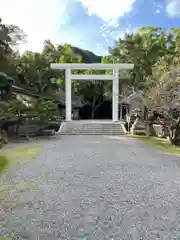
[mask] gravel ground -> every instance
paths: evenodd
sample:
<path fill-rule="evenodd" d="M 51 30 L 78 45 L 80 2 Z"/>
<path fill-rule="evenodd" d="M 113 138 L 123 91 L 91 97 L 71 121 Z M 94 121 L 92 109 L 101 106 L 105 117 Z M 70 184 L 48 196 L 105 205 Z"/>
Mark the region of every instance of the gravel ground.
<path fill-rule="evenodd" d="M 55 140 L 44 140 L 32 143 L 27 143 L 23 145 L 41 144 L 43 147 L 41 154 L 36 161 L 11 169 L 7 175 L 8 179 L 6 181 L 12 184 L 24 180 L 28 182 L 33 181 L 36 185 L 35 189 L 21 192 L 15 191 L 8 191 L 6 198 L 13 198 L 13 200 L 25 202 L 24 206 L 8 209 L 10 208 L 0 210 L 0 217 L 5 216 L 5 222 L 0 221 L 1 227 L 1 235 L 5 234 L 7 231 L 15 233 L 14 239 L 51 240 L 59 239 L 64 240 L 86 240 L 104 240 L 143 239 L 147 240 L 156 239 L 180 239 L 180 158 L 161 153 L 134 139 L 124 138 L 96 136 L 60 136 Z M 12 144 L 11 147 L 18 146 L 18 144 Z"/>

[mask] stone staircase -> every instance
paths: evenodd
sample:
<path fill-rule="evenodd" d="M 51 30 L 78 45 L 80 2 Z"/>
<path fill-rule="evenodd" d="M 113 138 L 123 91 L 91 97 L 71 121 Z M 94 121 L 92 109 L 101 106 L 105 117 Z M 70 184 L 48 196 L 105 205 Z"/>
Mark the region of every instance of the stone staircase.
<path fill-rule="evenodd" d="M 125 135 L 126 133 L 126 131 L 122 123 L 123 122 L 104 121 L 99 121 L 87 120 L 89 121 L 83 120 L 78 120 L 80 121 L 63 122 L 60 128 L 59 133 L 59 134 L 66 135 Z"/>

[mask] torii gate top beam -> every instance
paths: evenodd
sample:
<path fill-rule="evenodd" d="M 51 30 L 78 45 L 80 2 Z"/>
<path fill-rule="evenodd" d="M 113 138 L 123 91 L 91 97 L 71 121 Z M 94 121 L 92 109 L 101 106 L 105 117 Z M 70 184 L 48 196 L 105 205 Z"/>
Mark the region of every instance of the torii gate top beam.
<path fill-rule="evenodd" d="M 53 63 L 49 66 L 53 69 L 84 69 L 115 69 L 126 69 L 130 70 L 134 68 L 134 64 L 127 63 L 117 64 L 111 64 L 95 63 L 88 64 L 84 63 L 78 63 L 66 64 L 68 63 L 61 64 L 57 63 Z"/>

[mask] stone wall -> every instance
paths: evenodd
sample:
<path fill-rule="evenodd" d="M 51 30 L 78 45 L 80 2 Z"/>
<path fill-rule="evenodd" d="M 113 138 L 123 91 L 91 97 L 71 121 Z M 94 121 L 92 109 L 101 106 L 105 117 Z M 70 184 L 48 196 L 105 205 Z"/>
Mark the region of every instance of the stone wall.
<path fill-rule="evenodd" d="M 29 136 L 35 136 L 38 131 L 39 131 L 42 126 L 40 126 L 36 124 L 28 124 L 27 127 L 24 123 L 23 125 L 20 125 L 19 130 L 20 137 L 21 136 L 25 136 L 27 132 Z M 8 136 L 12 137 L 16 136 L 16 125 L 14 126 L 12 126 L 8 128 Z"/>
<path fill-rule="evenodd" d="M 161 136 L 164 135 L 163 132 L 163 126 L 160 124 L 153 124 L 153 127 L 157 136 Z M 166 136 L 168 136 L 168 132 L 166 130 L 165 135 Z"/>
<path fill-rule="evenodd" d="M 20 137 L 22 137 L 27 136 L 27 132 L 29 137 L 33 136 L 36 136 L 39 130 L 48 125 L 46 124 L 40 124 L 40 121 L 34 120 L 29 120 L 28 124 L 27 122 L 21 125 L 20 124 L 19 131 Z M 15 137 L 16 135 L 16 125 L 12 126 L 11 125 L 8 129 L 8 136 L 11 137 Z M 60 128 L 60 123 L 59 126 Z"/>

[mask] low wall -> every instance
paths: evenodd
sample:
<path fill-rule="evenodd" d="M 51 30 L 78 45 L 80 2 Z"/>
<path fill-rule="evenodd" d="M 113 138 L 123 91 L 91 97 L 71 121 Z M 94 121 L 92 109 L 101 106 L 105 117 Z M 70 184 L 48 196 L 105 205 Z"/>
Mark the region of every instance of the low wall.
<path fill-rule="evenodd" d="M 19 130 L 19 136 L 22 136 L 23 137 L 27 135 L 28 132 L 28 136 L 36 136 L 39 130 L 48 125 L 46 124 L 41 124 L 39 121 L 35 120 L 30 120 L 28 124 L 26 123 L 20 125 Z M 8 135 L 9 137 L 13 137 L 16 136 L 16 125 L 8 127 Z M 59 128 L 61 124 L 62 123 L 59 123 Z"/>
<path fill-rule="evenodd" d="M 162 129 L 163 131 L 162 125 L 158 124 L 153 124 L 153 127 L 157 136 L 161 136 L 163 133 L 163 132 Z"/>
<path fill-rule="evenodd" d="M 157 136 L 161 136 L 164 135 L 163 130 L 163 126 L 160 124 L 153 124 L 153 127 Z M 168 136 L 168 132 L 166 130 L 165 135 L 166 136 Z"/>
<path fill-rule="evenodd" d="M 146 134 L 146 129 L 144 124 L 136 124 L 136 126 L 134 125 L 132 125 L 131 132 L 135 134 L 142 134 L 142 133 Z M 164 135 L 163 129 L 164 130 L 162 125 L 160 124 L 153 124 L 153 128 L 157 137 L 158 136 L 160 137 L 166 135 L 164 136 L 168 136 L 168 132 L 167 130 Z"/>
<path fill-rule="evenodd" d="M 131 132 L 132 134 L 141 135 L 146 135 L 146 127 L 144 122 L 140 120 L 135 120 L 134 124 L 132 125 Z"/>
<path fill-rule="evenodd" d="M 29 136 L 35 136 L 36 134 L 40 129 L 41 128 L 43 127 L 38 125 L 33 124 L 35 125 L 32 124 L 27 126 L 25 124 L 21 125 L 20 124 L 19 131 L 19 135 L 21 136 L 25 136 L 27 132 Z M 11 136 L 15 136 L 16 134 L 16 126 L 12 126 L 8 128 L 8 134 L 11 138 Z"/>

